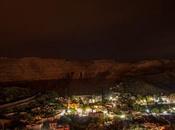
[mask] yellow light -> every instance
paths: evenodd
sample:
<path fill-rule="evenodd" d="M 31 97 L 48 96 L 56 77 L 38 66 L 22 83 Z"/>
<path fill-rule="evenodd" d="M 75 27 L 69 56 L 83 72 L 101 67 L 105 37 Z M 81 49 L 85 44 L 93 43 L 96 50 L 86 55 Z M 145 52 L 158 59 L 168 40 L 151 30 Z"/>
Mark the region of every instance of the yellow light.
<path fill-rule="evenodd" d="M 108 114 L 109 119 L 110 118 L 114 118 L 114 115 L 110 114 Z"/>
<path fill-rule="evenodd" d="M 87 108 L 86 111 L 88 113 L 92 111 L 90 108 Z"/>
<path fill-rule="evenodd" d="M 71 110 L 69 109 L 66 111 L 69 113 L 71 113 Z"/>
<path fill-rule="evenodd" d="M 119 116 L 121 117 L 119 118 L 125 119 L 126 117 L 127 116 L 123 114 Z"/>
<path fill-rule="evenodd" d="M 105 110 L 102 112 L 105 114 L 109 113 Z"/>

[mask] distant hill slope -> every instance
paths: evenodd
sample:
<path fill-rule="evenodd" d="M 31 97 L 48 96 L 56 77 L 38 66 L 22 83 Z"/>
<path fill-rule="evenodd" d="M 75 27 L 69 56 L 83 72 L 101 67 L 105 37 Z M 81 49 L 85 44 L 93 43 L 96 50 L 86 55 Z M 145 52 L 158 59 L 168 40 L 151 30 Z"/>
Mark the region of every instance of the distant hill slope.
<path fill-rule="evenodd" d="M 146 80 L 152 79 L 156 79 L 156 81 L 168 79 L 167 83 L 168 82 L 175 79 L 175 60 L 147 60 L 138 62 L 130 63 L 132 62 L 125 63 L 127 62 L 118 62 L 114 60 L 104 60 L 82 61 L 78 61 L 72 60 L 72 61 L 61 59 L 53 59 L 31 58 L 11 59 L 5 58 L 1 58 L 0 61 L 0 82 L 23 81 L 43 80 L 62 79 L 68 78 L 71 79 L 111 79 L 118 80 L 124 77 L 129 76 L 135 76 L 142 77 Z"/>

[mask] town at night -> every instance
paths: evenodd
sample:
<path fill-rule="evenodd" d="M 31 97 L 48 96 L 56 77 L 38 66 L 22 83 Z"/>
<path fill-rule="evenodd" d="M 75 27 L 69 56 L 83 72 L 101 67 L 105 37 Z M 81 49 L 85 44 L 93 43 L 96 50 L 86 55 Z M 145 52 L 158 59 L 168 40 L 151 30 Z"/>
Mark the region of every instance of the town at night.
<path fill-rule="evenodd" d="M 0 104 L 1 130 L 16 130 L 175 130 L 175 90 L 173 86 L 175 77 L 174 60 L 151 60 L 135 62 L 118 62 L 110 60 L 79 61 L 34 58 L 14 59 L 8 59 L 4 58 L 0 60 L 6 64 L 6 67 L 12 67 L 16 69 L 15 73 L 11 70 L 5 71 L 1 74 L 8 75 L 8 77 L 1 76 L 1 84 L 2 88 L 0 93 L 1 97 Z M 22 72 L 26 66 L 28 66 L 28 70 L 26 72 Z M 39 69 L 35 72 L 32 64 Z M 19 77 L 23 81 L 17 81 Z M 47 62 L 47 66 L 42 64 Z M 23 73 L 23 77 L 19 76 Z M 47 80 L 43 79 L 47 76 Z M 31 80 L 33 78 L 36 80 Z"/>
<path fill-rule="evenodd" d="M 175 130 L 175 15 L 174 0 L 90 0 L 86 1 L 80 0 L 68 1 L 54 0 L 1 0 L 0 5 L 0 130 Z"/>
<path fill-rule="evenodd" d="M 5 129 L 9 125 L 8 129 L 12 129 L 19 130 L 17 129 L 30 130 L 77 130 L 81 129 L 88 130 L 129 130 L 171 130 L 175 129 L 175 93 L 164 94 L 163 91 L 155 92 L 155 93 L 150 91 L 157 91 L 153 88 L 149 88 L 148 94 L 133 92 L 128 92 L 120 90 L 125 84 L 121 82 L 110 88 L 110 92 L 109 90 L 108 93 L 102 92 L 101 94 L 91 95 L 74 95 L 62 97 L 57 93 L 53 91 L 49 91 L 41 94 L 41 93 L 29 98 L 19 101 L 1 106 L 1 116 L 4 117 L 1 121 L 2 128 Z M 13 88 L 13 91 L 16 91 L 16 94 L 20 92 L 17 91 L 24 91 L 24 94 L 29 94 L 28 90 L 20 88 Z M 6 97 L 6 101 L 11 101 L 10 97 Z M 14 98 L 18 98 L 19 95 L 13 94 Z M 6 88 L 5 91 L 11 91 L 10 88 Z"/>

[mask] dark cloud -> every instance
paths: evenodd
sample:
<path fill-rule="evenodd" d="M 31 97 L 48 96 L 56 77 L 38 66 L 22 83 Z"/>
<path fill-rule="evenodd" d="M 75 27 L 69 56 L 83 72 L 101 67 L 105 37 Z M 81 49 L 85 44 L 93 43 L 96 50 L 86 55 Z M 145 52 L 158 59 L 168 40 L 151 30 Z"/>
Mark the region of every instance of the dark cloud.
<path fill-rule="evenodd" d="M 174 48 L 175 50 L 175 21 L 174 16 L 175 10 L 173 7 L 173 0 L 132 0 L 111 0 L 107 1 L 101 0 L 91 0 L 87 1 L 77 0 L 73 1 L 43 0 L 32 0 L 28 1 L 20 0 L 2 0 L 0 4 L 0 56 L 20 57 L 29 56 L 52 57 L 79 58 L 115 58 L 128 59 L 145 58 L 174 57 L 175 55 Z"/>

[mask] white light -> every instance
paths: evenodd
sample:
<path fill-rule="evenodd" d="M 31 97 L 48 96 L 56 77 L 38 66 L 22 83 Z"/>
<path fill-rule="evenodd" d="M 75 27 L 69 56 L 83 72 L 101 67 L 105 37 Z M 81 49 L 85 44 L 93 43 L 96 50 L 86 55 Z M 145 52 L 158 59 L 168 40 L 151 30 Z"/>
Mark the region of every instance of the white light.
<path fill-rule="evenodd" d="M 69 113 L 71 113 L 71 110 L 69 109 L 66 111 Z"/>
<path fill-rule="evenodd" d="M 98 107 L 99 106 L 95 106 L 93 107 L 97 109 Z"/>
<path fill-rule="evenodd" d="M 151 114 L 155 116 L 156 114 L 157 113 L 153 113 Z"/>
<path fill-rule="evenodd" d="M 82 113 L 82 109 L 80 108 L 78 108 L 77 111 L 78 113 Z"/>
<path fill-rule="evenodd" d="M 159 100 L 155 98 L 154 97 L 154 102 L 159 102 Z"/>
<path fill-rule="evenodd" d="M 91 111 L 94 113 L 97 111 L 95 110 Z"/>
<path fill-rule="evenodd" d="M 109 113 L 105 110 L 102 112 L 105 114 Z"/>
<path fill-rule="evenodd" d="M 150 113 L 150 110 L 148 109 L 144 110 L 148 113 Z"/>
<path fill-rule="evenodd" d="M 125 119 L 126 117 L 127 116 L 123 114 L 119 116 L 121 117 L 119 118 Z"/>
<path fill-rule="evenodd" d="M 108 98 L 111 100 L 114 98 L 111 96 Z"/>
<path fill-rule="evenodd" d="M 92 111 L 90 108 L 87 108 L 86 111 L 88 113 Z"/>
<path fill-rule="evenodd" d="M 63 110 L 60 114 L 62 117 L 65 113 L 65 110 Z"/>
<path fill-rule="evenodd" d="M 163 101 L 167 101 L 167 98 L 163 97 L 162 98 Z"/>
<path fill-rule="evenodd" d="M 116 107 L 116 105 L 117 104 L 113 103 L 113 107 Z"/>
<path fill-rule="evenodd" d="M 110 118 L 114 118 L 114 115 L 110 114 L 108 114 L 109 119 Z"/>
<path fill-rule="evenodd" d="M 84 117 L 88 115 L 82 114 L 83 118 Z"/>
<path fill-rule="evenodd" d="M 167 114 L 167 111 L 164 111 L 163 114 Z"/>

